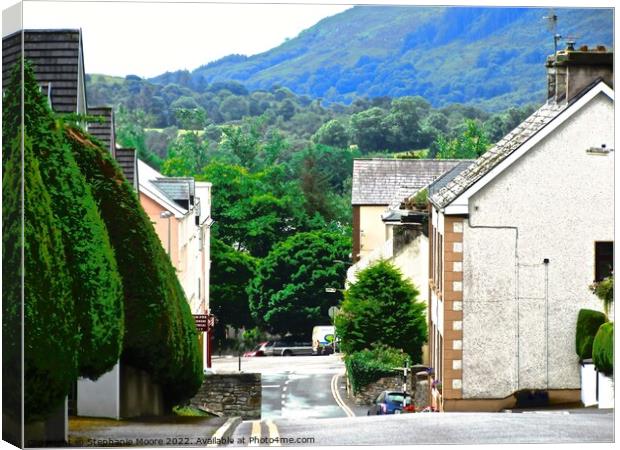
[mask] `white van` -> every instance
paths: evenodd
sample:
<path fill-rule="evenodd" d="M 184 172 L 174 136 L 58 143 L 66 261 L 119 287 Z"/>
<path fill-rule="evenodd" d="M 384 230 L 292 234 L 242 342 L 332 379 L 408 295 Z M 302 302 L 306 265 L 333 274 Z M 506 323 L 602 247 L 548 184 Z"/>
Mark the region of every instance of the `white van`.
<path fill-rule="evenodd" d="M 335 326 L 314 326 L 312 334 L 312 340 L 313 354 L 317 355 L 326 354 L 330 354 L 334 352 L 335 330 Z"/>

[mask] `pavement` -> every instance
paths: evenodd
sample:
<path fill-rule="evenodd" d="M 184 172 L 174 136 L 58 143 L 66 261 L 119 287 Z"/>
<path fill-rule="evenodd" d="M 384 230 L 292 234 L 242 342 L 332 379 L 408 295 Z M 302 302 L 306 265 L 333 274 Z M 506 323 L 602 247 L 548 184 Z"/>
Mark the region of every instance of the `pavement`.
<path fill-rule="evenodd" d="M 160 417 L 118 420 L 97 418 L 69 417 L 69 446 L 82 447 L 114 447 L 144 446 L 148 447 L 165 446 L 177 447 L 188 446 L 205 446 L 209 444 L 212 437 L 226 422 L 229 418 L 219 417 L 195 417 L 166 416 Z"/>

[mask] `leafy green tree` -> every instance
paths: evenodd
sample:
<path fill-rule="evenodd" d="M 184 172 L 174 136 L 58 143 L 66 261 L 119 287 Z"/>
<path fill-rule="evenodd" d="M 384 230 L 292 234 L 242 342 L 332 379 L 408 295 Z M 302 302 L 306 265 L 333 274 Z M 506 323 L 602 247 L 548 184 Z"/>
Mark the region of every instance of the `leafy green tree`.
<path fill-rule="evenodd" d="M 390 148 L 384 123 L 386 112 L 382 109 L 378 107 L 373 107 L 364 111 L 351 115 L 351 141 L 357 145 L 364 153 L 380 150 L 384 150 Z"/>
<path fill-rule="evenodd" d="M 343 120 L 337 119 L 332 119 L 321 126 L 313 136 L 312 138 L 313 142 L 333 147 L 346 148 L 350 139 L 349 134 L 349 130 Z"/>
<path fill-rule="evenodd" d="M 307 232 L 297 234 L 282 242 L 276 244 L 268 256 L 259 262 L 256 274 L 248 289 L 250 300 L 250 309 L 252 316 L 257 323 L 274 333 L 301 335 L 309 336 L 312 326 L 323 323 L 329 320 L 327 313 L 330 306 L 337 305 L 341 297 L 339 293 L 326 293 L 325 288 L 340 285 L 345 276 L 346 266 L 334 261 L 348 258 L 351 243 L 349 236 L 341 232 Z"/>
<path fill-rule="evenodd" d="M 486 152 L 490 145 L 490 142 L 483 128 L 475 120 L 466 120 L 466 128 L 462 135 L 458 138 L 450 140 L 440 137 L 437 141 L 438 150 L 436 156 L 437 159 L 474 159 Z"/>
<path fill-rule="evenodd" d="M 256 260 L 245 252 L 236 251 L 231 247 L 220 240 L 212 238 L 211 243 L 210 297 L 210 306 L 217 319 L 215 332 L 216 338 L 223 336 L 225 326 L 231 326 L 236 329 L 252 327 L 254 323 L 250 315 L 248 295 L 246 289 L 254 275 Z"/>
<path fill-rule="evenodd" d="M 64 257 L 64 249 L 59 225 L 53 213 L 52 202 L 41 175 L 39 163 L 32 148 L 37 144 L 32 136 L 38 129 L 36 113 L 38 89 L 30 67 L 24 63 L 25 86 L 23 107 L 27 129 L 22 128 L 22 77 L 21 64 L 15 64 L 10 83 L 3 96 L 3 178 L 2 182 L 3 254 L 2 313 L 3 327 L 3 408 L 18 423 L 23 412 L 26 423 L 43 419 L 61 405 L 78 373 L 78 351 L 80 340 L 71 290 L 71 281 Z"/>
<path fill-rule="evenodd" d="M 421 361 L 423 344 L 426 340 L 427 330 L 424 304 L 417 300 L 418 292 L 411 282 L 403 278 L 402 273 L 389 262 L 382 260 L 359 272 L 357 281 L 347 289 L 340 313 L 336 318 L 336 333 L 341 338 L 343 350 L 348 354 L 371 348 L 372 343 L 378 343 L 402 350 L 412 357 L 413 361 Z"/>
<path fill-rule="evenodd" d="M 427 144 L 423 138 L 422 131 L 420 125 L 420 115 L 418 110 L 421 108 L 419 98 L 407 97 L 393 100 L 388 115 L 383 119 L 383 123 L 390 149 L 396 151 L 410 150 L 421 148 Z"/>
<path fill-rule="evenodd" d="M 152 119 L 145 114 L 143 110 L 131 110 L 121 107 L 115 116 L 115 122 L 116 126 L 115 130 L 117 142 L 122 146 L 129 148 L 136 148 L 139 158 L 146 162 L 153 167 L 159 170 L 162 163 L 161 159 L 147 148 L 146 143 L 146 136 L 145 129 Z"/>
<path fill-rule="evenodd" d="M 192 131 L 178 134 L 168 149 L 168 157 L 162 166 L 162 172 L 168 176 L 193 176 L 201 171 L 208 161 L 208 141 L 201 138 L 197 132 Z"/>

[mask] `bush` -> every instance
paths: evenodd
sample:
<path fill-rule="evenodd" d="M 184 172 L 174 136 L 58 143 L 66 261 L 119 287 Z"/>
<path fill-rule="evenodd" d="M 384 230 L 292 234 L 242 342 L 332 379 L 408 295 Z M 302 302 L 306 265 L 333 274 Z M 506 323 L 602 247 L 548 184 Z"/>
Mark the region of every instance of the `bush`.
<path fill-rule="evenodd" d="M 26 64 L 24 70 L 24 94 L 27 99 L 24 121 L 35 157 L 39 160 L 42 180 L 50 196 L 52 210 L 57 221 L 65 252 L 65 259 L 71 282 L 75 311 L 80 337 L 79 372 L 81 376 L 96 379 L 114 366 L 118 360 L 122 348 L 124 324 L 122 284 L 106 229 L 90 190 L 74 159 L 62 132 L 62 123 L 56 121 L 45 96 L 41 93 L 30 65 Z"/>
<path fill-rule="evenodd" d="M 614 357 L 613 350 L 614 327 L 612 322 L 608 322 L 600 326 L 600 327 L 594 339 L 592 351 L 592 357 L 594 364 L 598 371 L 610 376 L 613 375 L 613 361 Z"/>
<path fill-rule="evenodd" d="M 336 317 L 336 334 L 341 338 L 342 348 L 345 353 L 357 352 L 370 347 L 374 343 L 380 343 L 395 348 L 401 349 L 411 356 L 414 362 L 420 361 L 422 356 L 422 347 L 427 337 L 427 330 L 424 304 L 417 301 L 418 290 L 407 280 L 403 279 L 402 273 L 389 262 L 380 261 L 370 267 L 359 272 L 357 281 L 345 293 L 345 298 L 340 312 Z"/>
<path fill-rule="evenodd" d="M 603 303 L 606 314 L 608 314 L 610 306 L 613 302 L 614 280 L 613 274 L 612 276 L 607 277 L 601 281 L 592 285 L 591 288 L 594 293 Z"/>
<path fill-rule="evenodd" d="M 67 128 L 66 133 L 76 160 L 89 185 L 96 200 L 116 254 L 118 269 L 123 281 L 126 328 L 121 361 L 150 373 L 163 388 L 167 405 L 171 407 L 194 394 L 202 383 L 202 364 L 194 320 L 174 268 L 159 239 L 134 190 L 124 177 L 120 168 L 107 151 L 79 129 Z"/>
<path fill-rule="evenodd" d="M 595 336 L 600 326 L 608 320 L 603 312 L 586 309 L 579 310 L 577 321 L 576 338 L 576 352 L 581 362 L 586 359 L 592 358 L 592 347 Z"/>
<path fill-rule="evenodd" d="M 386 376 L 391 376 L 402 373 L 394 368 L 404 367 L 409 358 L 405 353 L 398 349 L 380 345 L 373 345 L 372 349 L 367 349 L 347 355 L 344 360 L 350 382 L 355 393 L 359 392 L 363 387 Z"/>
<path fill-rule="evenodd" d="M 79 335 L 77 331 L 70 280 L 64 258 L 64 250 L 59 225 L 53 214 L 51 200 L 41 176 L 40 165 L 34 154 L 30 128 L 21 133 L 21 72 L 19 63 L 13 71 L 10 83 L 3 98 L 3 178 L 2 182 L 3 256 L 3 281 L 2 285 L 3 323 L 3 410 L 15 416 L 13 420 L 21 421 L 23 387 L 23 412 L 26 423 L 44 418 L 63 403 L 71 385 L 77 377 Z M 25 96 L 24 111 L 28 114 L 32 98 Z"/>

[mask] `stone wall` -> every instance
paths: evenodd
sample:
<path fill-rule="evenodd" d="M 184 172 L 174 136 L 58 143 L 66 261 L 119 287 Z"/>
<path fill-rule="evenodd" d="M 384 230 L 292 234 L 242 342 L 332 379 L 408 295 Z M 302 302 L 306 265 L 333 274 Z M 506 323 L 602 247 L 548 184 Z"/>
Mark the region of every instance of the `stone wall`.
<path fill-rule="evenodd" d="M 205 376 L 202 386 L 194 397 L 190 400 L 190 404 L 215 415 L 228 417 L 239 416 L 246 420 L 260 419 L 262 399 L 261 388 L 261 374 L 213 374 Z"/>
<path fill-rule="evenodd" d="M 403 385 L 403 377 L 399 375 L 382 378 L 364 387 L 355 395 L 351 394 L 356 404 L 362 406 L 366 406 L 371 405 L 375 398 L 384 390 L 402 391 Z M 421 376 L 409 375 L 407 383 L 407 392 L 412 395 L 416 411 L 420 411 L 430 405 L 430 391 L 427 376 Z"/>
<path fill-rule="evenodd" d="M 363 387 L 353 396 L 354 400 L 357 405 L 370 405 L 381 392 L 386 390 L 395 391 L 402 391 L 403 387 L 403 375 L 396 375 L 394 376 L 389 376 L 381 378 L 375 382 L 369 384 Z M 409 380 L 407 390 L 408 392 L 412 392 L 412 387 Z"/>

